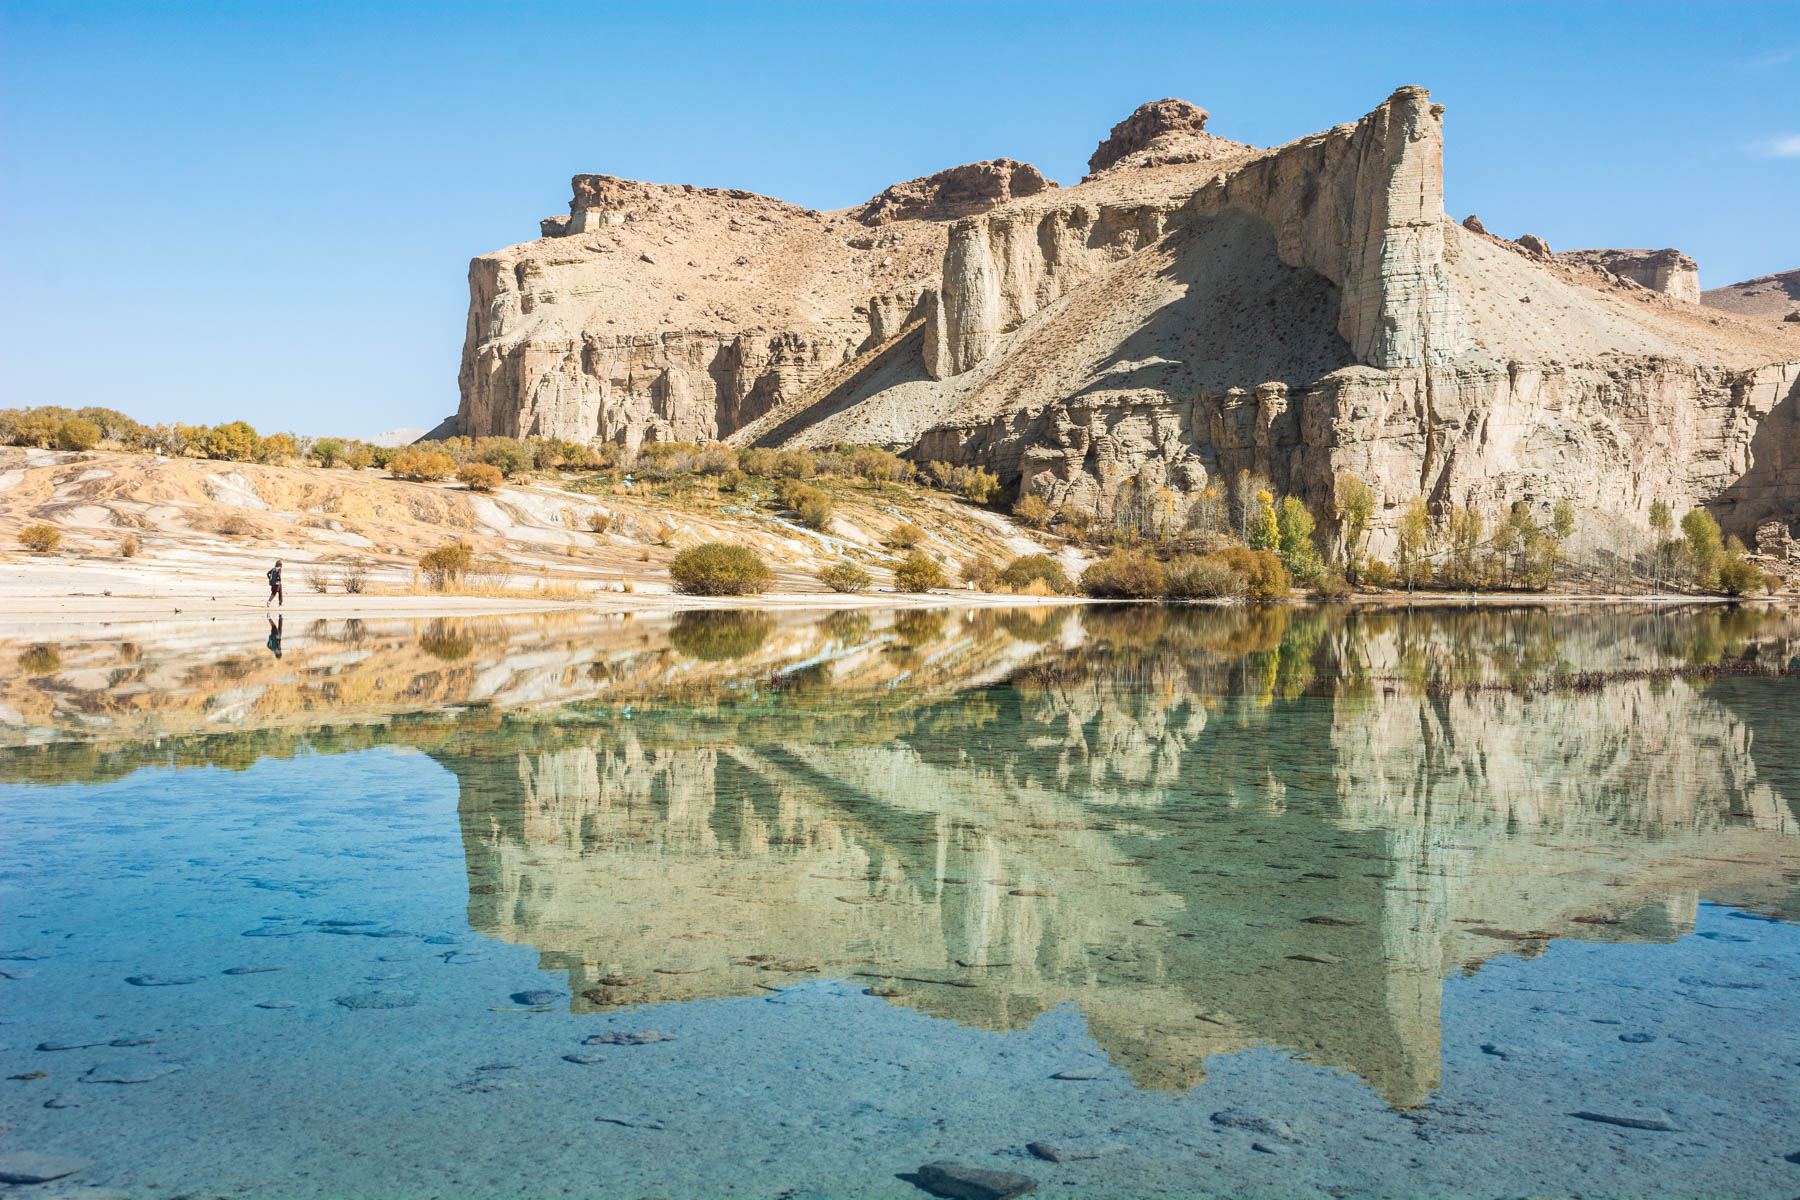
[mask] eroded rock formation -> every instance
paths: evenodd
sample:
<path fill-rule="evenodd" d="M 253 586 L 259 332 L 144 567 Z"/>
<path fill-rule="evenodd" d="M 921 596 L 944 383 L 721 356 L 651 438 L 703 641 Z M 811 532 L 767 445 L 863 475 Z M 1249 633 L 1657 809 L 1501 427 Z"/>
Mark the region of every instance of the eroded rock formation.
<path fill-rule="evenodd" d="M 1082 184 L 1055 190 L 1026 164 L 994 159 L 894 186 L 859 208 L 821 214 L 750 194 L 577 176 L 570 214 L 545 223 L 547 237 L 474 260 L 459 419 L 463 432 L 616 440 L 725 437 L 742 444 L 879 442 L 923 458 L 987 465 L 1014 487 L 1111 516 L 1123 498 L 1167 491 L 1177 511 L 1199 492 L 1253 470 L 1315 507 L 1329 535 L 1332 482 L 1342 470 L 1362 474 L 1381 494 L 1374 550 L 1408 498 L 1490 508 L 1522 499 L 1545 509 L 1562 497 L 1622 528 L 1643 527 L 1653 501 L 1711 508 L 1731 533 L 1800 522 L 1800 327 L 1737 318 L 1696 306 L 1693 261 L 1675 251 L 1553 251 L 1538 238 L 1509 243 L 1443 214 L 1442 111 L 1422 88 L 1406 87 L 1360 120 L 1265 151 L 1207 134 L 1205 111 L 1173 99 L 1142 106 L 1102 143 Z"/>

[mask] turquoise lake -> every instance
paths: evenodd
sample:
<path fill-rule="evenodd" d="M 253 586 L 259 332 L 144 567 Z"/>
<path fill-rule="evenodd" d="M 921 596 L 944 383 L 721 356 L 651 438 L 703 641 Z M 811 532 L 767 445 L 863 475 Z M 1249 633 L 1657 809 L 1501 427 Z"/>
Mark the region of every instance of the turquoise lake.
<path fill-rule="evenodd" d="M 808 614 L 161 625 L 54 643 L 0 642 L 0 1037 L 5 1109 L 0 1147 L 86 1163 L 21 1197 L 923 1197 L 915 1171 L 941 1159 L 1032 1177 L 1043 1196 L 1793 1197 L 1800 1179 L 1800 615 L 1777 608 L 1186 608 L 1136 607 Z"/>

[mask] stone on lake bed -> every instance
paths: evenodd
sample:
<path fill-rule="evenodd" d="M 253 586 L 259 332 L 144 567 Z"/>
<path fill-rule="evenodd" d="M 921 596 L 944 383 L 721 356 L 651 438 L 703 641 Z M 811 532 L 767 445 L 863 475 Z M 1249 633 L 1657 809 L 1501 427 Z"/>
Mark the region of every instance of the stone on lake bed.
<path fill-rule="evenodd" d="M 590 1036 L 583 1041 L 583 1045 L 642 1045 L 665 1041 L 676 1040 L 675 1036 L 651 1030 L 643 1031 L 611 1031 Z"/>
<path fill-rule="evenodd" d="M 1587 1121 L 1612 1125 L 1630 1129 L 1666 1132 L 1676 1132 L 1676 1128 L 1667 1118 L 1666 1114 L 1642 1117 L 1614 1115 L 1588 1111 L 1577 1111 L 1568 1114 L 1573 1117 Z"/>
<path fill-rule="evenodd" d="M 289 968 L 285 965 L 271 965 L 269 966 L 257 966 L 237 967 L 226 969 L 222 973 L 228 976 L 240 976 L 256 974 L 278 972 Z"/>
<path fill-rule="evenodd" d="M 353 1010 L 385 1010 L 411 1007 L 417 1003 L 417 996 L 408 992 L 369 991 L 348 994 L 336 997 L 335 1002 L 341 1006 Z"/>
<path fill-rule="evenodd" d="M 606 1056 L 601 1054 L 581 1053 L 571 1053 L 563 1056 L 563 1060 L 580 1065 L 593 1065 L 606 1061 Z"/>
<path fill-rule="evenodd" d="M 1634 1032 L 1617 1035 L 1619 1041 L 1630 1044 L 1645 1044 L 1656 1041 L 1656 1035 L 1646 1032 Z"/>
<path fill-rule="evenodd" d="M 181 1071 L 185 1068 L 179 1063 L 152 1060 L 134 1060 L 102 1063 L 91 1068 L 80 1080 L 87 1083 L 135 1084 L 149 1082 Z"/>
<path fill-rule="evenodd" d="M 268 1010 L 285 1010 L 297 1007 L 297 1003 L 289 1000 L 277 1000 L 256 1003 L 255 1007 Z"/>
<path fill-rule="evenodd" d="M 144 974 L 127 977 L 126 982 L 134 986 L 145 987 L 173 986 L 194 984 L 198 982 L 197 977 L 177 976 L 168 976 L 157 974 Z"/>
<path fill-rule="evenodd" d="M 1087 1081 L 1101 1078 L 1105 1073 L 1105 1068 L 1101 1066 L 1073 1068 L 1055 1073 L 1050 1078 L 1055 1080 L 1076 1081 Z"/>
<path fill-rule="evenodd" d="M 991 1170 L 967 1164 L 945 1161 L 928 1163 L 917 1170 L 917 1179 L 921 1186 L 937 1195 L 962 1200 L 1005 1200 L 1034 1191 L 1038 1182 L 1032 1177 L 1013 1172 Z"/>
<path fill-rule="evenodd" d="M 0 1182 L 8 1184 L 35 1184 L 47 1182 L 78 1172 L 92 1165 L 93 1160 L 31 1151 L 9 1151 L 0 1154 Z"/>
<path fill-rule="evenodd" d="M 266 926 L 244 931 L 240 936 L 249 937 L 291 937 L 299 935 L 303 930 L 297 928 L 274 926 Z"/>
<path fill-rule="evenodd" d="M 1027 1144 L 1027 1150 L 1038 1158 L 1057 1163 L 1094 1159 L 1123 1151 L 1121 1145 L 1080 1142 L 1071 1143 L 1067 1142 L 1055 1143 L 1038 1141 Z"/>
<path fill-rule="evenodd" d="M 510 997 L 515 1003 L 526 1006 L 540 1006 L 556 1004 L 567 998 L 567 993 L 551 990 L 530 990 L 512 993 Z"/>
<path fill-rule="evenodd" d="M 104 1045 L 108 1044 L 108 1039 L 101 1039 L 92 1041 L 81 1041 L 59 1042 L 48 1041 L 39 1043 L 36 1048 L 39 1051 L 61 1051 L 75 1049 L 81 1049 Z"/>
<path fill-rule="evenodd" d="M 1226 1127 L 1237 1128 L 1269 1137 L 1289 1141 L 1299 1141 L 1290 1126 L 1282 1119 L 1253 1111 L 1232 1109 L 1215 1112 L 1210 1118 L 1213 1123 Z"/>

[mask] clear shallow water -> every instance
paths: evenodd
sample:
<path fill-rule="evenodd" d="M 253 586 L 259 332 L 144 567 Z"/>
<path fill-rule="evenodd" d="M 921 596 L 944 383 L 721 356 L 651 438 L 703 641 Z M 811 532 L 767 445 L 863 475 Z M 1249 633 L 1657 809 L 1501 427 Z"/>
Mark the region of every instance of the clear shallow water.
<path fill-rule="evenodd" d="M 1798 1150 L 1800 680 L 1691 669 L 1792 661 L 1800 641 L 1790 617 L 1725 612 L 1231 613 L 1135 610 L 591 624 L 540 622 L 289 628 L 280 660 L 256 637 L 173 628 L 51 650 L 13 646 L 0 802 L 5 1075 L 7 1149 L 94 1159 L 66 1181 L 163 1196 L 922 1196 L 902 1175 L 944 1157 L 1030 1174 L 1047 1195 L 1792 1195 Z M 1094 1157 L 1053 1164 L 1025 1147 L 1050 1142 Z M 585 1044 L 589 1037 L 650 1031 L 669 1039 Z M 1671 1126 L 1644 1130 L 1570 1115 L 1578 1112 Z"/>

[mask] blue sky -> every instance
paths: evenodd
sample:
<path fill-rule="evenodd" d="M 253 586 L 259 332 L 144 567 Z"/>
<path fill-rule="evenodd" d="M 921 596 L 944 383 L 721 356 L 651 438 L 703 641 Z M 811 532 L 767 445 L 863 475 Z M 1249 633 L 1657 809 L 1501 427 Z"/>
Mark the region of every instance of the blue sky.
<path fill-rule="evenodd" d="M 535 236 L 537 218 L 566 209 L 568 176 L 582 172 L 750 189 L 820 209 L 860 202 L 892 182 L 987 156 L 1024 158 L 1066 184 L 1078 180 L 1095 142 L 1142 100 L 1177 95 L 1212 111 L 1211 131 L 1265 146 L 1359 117 L 1401 84 L 1426 85 L 1446 107 L 1446 198 L 1452 216 L 1477 212 L 1496 234 L 1539 233 L 1555 247 L 1674 245 L 1696 256 L 1708 287 L 1800 265 L 1800 3 L 1312 4 L 689 4 L 479 3 L 110 4 L 0 0 L 0 236 L 4 245 L 0 404 L 107 404 L 147 420 L 207 422 L 243 417 L 261 428 L 362 435 L 401 425 L 428 426 L 454 410 L 469 257 Z"/>

